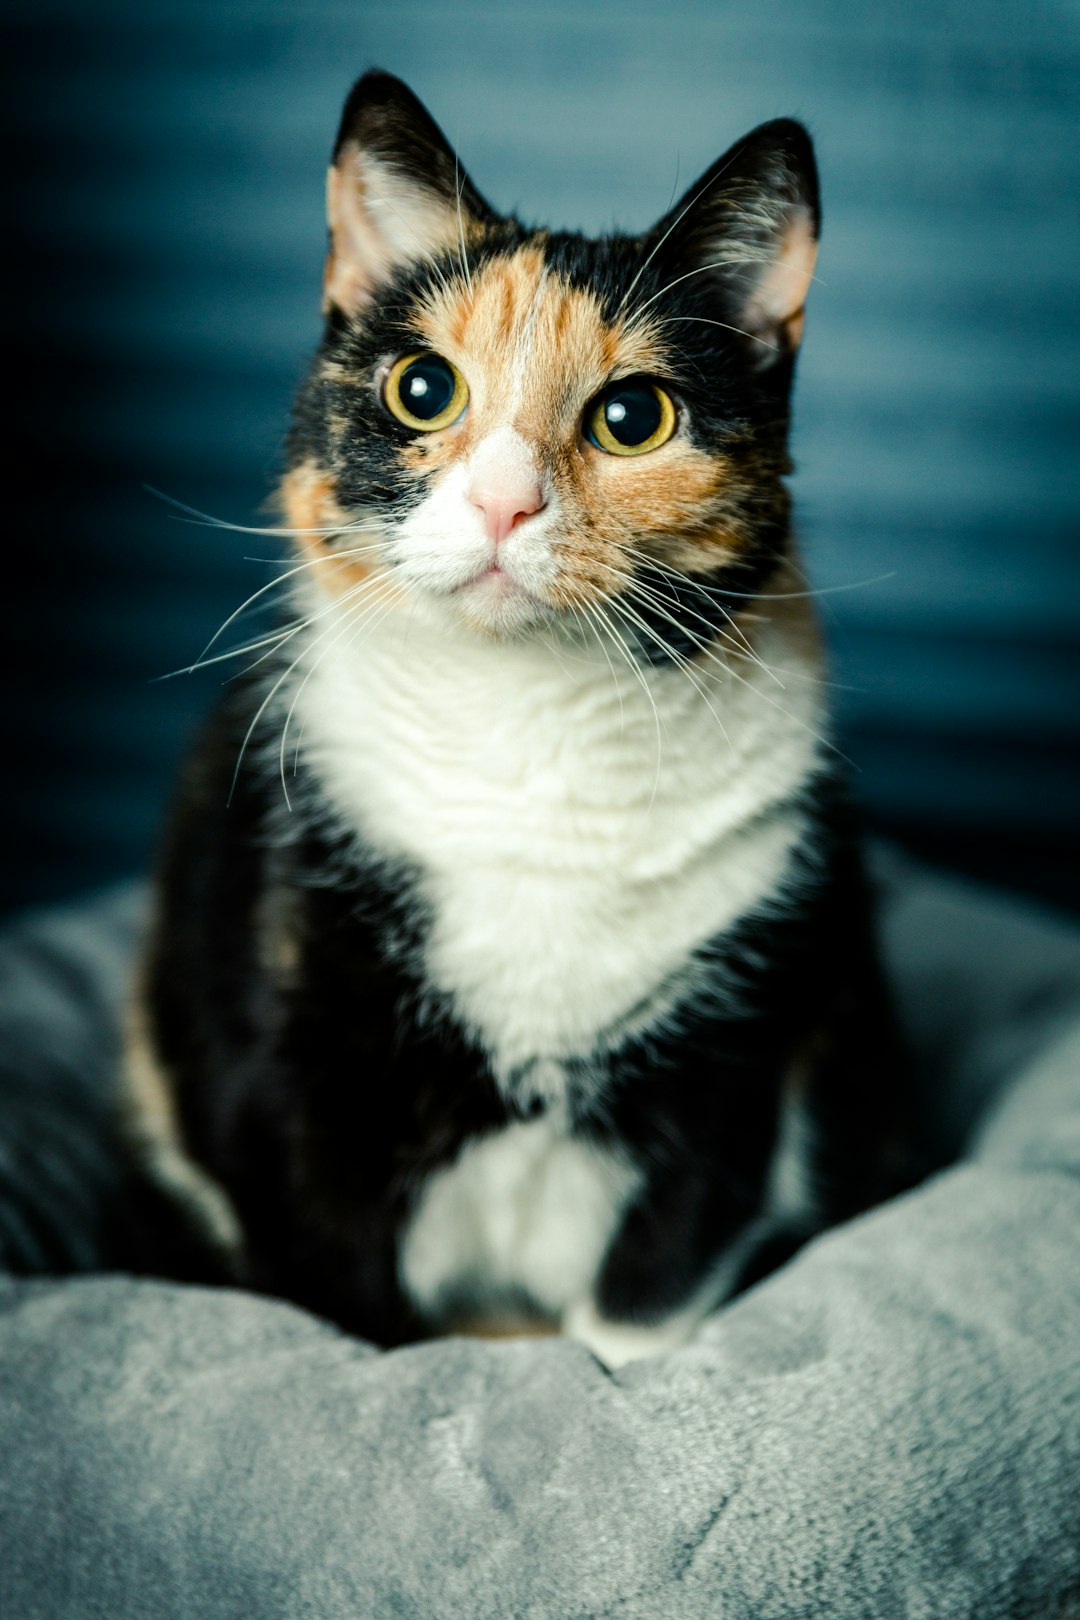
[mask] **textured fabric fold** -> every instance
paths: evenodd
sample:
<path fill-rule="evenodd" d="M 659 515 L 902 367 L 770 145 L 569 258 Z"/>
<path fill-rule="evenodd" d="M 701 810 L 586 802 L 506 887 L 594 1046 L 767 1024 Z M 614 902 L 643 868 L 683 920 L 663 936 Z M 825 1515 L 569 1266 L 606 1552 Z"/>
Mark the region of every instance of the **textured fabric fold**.
<path fill-rule="evenodd" d="M 1080 1174 L 1080 939 L 1072 928 L 1016 905 L 887 862 L 885 932 L 939 1149 L 963 1159 L 909 1195 L 817 1240 L 787 1268 L 715 1318 L 692 1347 L 611 1375 L 571 1342 L 448 1340 L 382 1355 L 291 1307 L 250 1295 L 110 1276 L 6 1281 L 0 1294 L 0 1613 L 23 1620 L 320 1616 L 579 1617 L 880 1620 L 1047 1620 L 1080 1612 Z M 27 1143 L 45 1124 L 68 1155 L 50 1166 L 41 1202 L 61 1236 L 94 1198 L 79 1166 L 108 1166 L 107 1135 L 79 1144 L 107 1071 L 114 1011 L 140 903 L 128 894 L 61 917 L 26 921 L 0 948 L 4 995 L 5 1101 Z M 0 1207 L 30 1208 L 39 1165 L 19 1157 L 12 1206 L 8 1176 Z M 66 1174 L 84 1190 L 54 1199 Z"/>

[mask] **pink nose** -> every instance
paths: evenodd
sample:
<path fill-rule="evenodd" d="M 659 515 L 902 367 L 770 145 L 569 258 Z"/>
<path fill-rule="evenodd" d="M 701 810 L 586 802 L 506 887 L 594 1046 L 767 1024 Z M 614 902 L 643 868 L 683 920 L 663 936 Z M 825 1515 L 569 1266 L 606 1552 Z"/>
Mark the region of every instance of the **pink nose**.
<path fill-rule="evenodd" d="M 539 482 L 535 479 L 497 487 L 488 486 L 481 483 L 469 489 L 468 500 L 484 513 L 487 536 L 497 545 L 504 541 L 518 522 L 542 509 L 544 504 Z"/>

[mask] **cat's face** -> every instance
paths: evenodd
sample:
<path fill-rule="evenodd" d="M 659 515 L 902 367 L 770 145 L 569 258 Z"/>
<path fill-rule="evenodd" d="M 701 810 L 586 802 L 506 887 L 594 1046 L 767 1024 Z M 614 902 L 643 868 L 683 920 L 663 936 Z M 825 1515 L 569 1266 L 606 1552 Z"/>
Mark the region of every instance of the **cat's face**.
<path fill-rule="evenodd" d="M 785 120 L 762 128 L 724 157 L 652 231 L 641 237 L 586 238 L 529 230 L 490 211 L 419 104 L 396 80 L 368 74 L 348 101 L 329 179 L 331 246 L 325 282 L 327 334 L 297 411 L 284 494 L 289 520 L 312 556 L 328 556 L 321 582 L 333 593 L 371 578 L 495 636 L 521 634 L 561 621 L 616 622 L 647 661 L 684 639 L 700 640 L 721 605 L 756 589 L 782 555 L 787 538 L 786 435 L 791 372 L 816 248 L 818 205 L 812 154 L 804 131 Z"/>

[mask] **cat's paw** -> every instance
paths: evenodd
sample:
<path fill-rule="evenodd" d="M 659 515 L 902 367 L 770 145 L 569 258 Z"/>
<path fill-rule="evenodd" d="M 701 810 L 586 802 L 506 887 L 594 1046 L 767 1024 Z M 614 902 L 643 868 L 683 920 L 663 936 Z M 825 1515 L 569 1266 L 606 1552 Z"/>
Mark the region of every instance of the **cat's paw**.
<path fill-rule="evenodd" d="M 699 1324 L 700 1318 L 683 1313 L 674 1315 L 658 1323 L 648 1324 L 614 1321 L 601 1316 L 590 1298 L 571 1306 L 563 1319 L 562 1330 L 565 1335 L 582 1343 L 609 1369 L 615 1370 L 633 1361 L 660 1356 L 678 1348 L 690 1340 Z"/>

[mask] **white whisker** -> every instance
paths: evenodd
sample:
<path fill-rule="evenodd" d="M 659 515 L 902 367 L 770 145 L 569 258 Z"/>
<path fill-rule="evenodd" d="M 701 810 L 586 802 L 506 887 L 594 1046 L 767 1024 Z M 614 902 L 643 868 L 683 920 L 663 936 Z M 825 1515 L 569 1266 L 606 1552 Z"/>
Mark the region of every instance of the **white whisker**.
<path fill-rule="evenodd" d="M 647 589 L 651 591 L 659 607 L 660 601 L 667 601 L 679 611 L 696 619 L 710 631 L 710 642 L 719 637 L 725 644 L 725 652 L 754 663 L 782 688 L 784 684 L 777 673 L 771 669 L 754 648 L 743 629 L 723 605 L 712 597 L 711 593 L 703 592 L 704 598 L 720 611 L 730 629 L 726 630 L 718 626 L 676 598 L 668 597 L 654 587 L 646 587 L 643 581 L 635 580 L 635 589 L 640 590 Z M 692 635 L 687 627 L 682 626 L 684 632 L 702 648 L 709 646 L 700 636 Z"/>
<path fill-rule="evenodd" d="M 734 679 L 799 727 L 815 740 L 849 764 L 852 763 L 831 739 L 821 734 L 740 673 L 727 659 L 727 654 L 737 649 L 727 649 L 723 661 L 705 644 L 701 644 L 701 650 L 718 664 L 725 678 Z M 608 605 L 628 622 L 636 622 L 692 680 L 707 704 L 709 699 L 695 677 L 701 672 L 695 670 L 692 678 L 689 672 L 693 666 L 638 616 L 625 598 L 612 598 Z M 712 705 L 708 705 L 726 739 L 727 732 Z M 752 661 L 760 665 L 764 673 L 775 676 L 756 656 Z M 693 639 L 693 634 L 675 622 L 678 628 Z"/>
<path fill-rule="evenodd" d="M 459 256 L 462 272 L 467 284 L 470 296 L 473 292 L 473 284 L 468 264 L 464 232 L 461 202 L 463 179 L 456 150 L 454 155 L 455 173 L 455 194 Z"/>
<path fill-rule="evenodd" d="M 383 526 L 380 521 L 357 521 L 339 525 L 324 525 L 307 528 L 280 526 L 258 526 L 239 524 L 213 516 L 189 505 L 147 484 L 142 485 L 143 490 L 187 516 L 175 520 L 186 521 L 196 526 L 206 526 L 233 532 L 262 536 L 300 536 L 310 534 L 334 535 L 353 532 L 378 532 Z"/>
<path fill-rule="evenodd" d="M 608 564 L 599 564 L 622 582 L 630 596 L 637 596 L 642 603 L 656 612 L 692 641 L 697 648 L 716 661 L 716 654 L 710 651 L 711 645 L 719 638 L 725 643 L 724 654 L 740 657 L 756 664 L 783 688 L 783 681 L 757 654 L 739 628 L 722 607 L 725 617 L 741 638 L 737 643 L 726 631 L 686 606 L 676 598 L 667 596 L 634 575 Z M 666 611 L 668 605 L 695 618 L 710 632 L 708 641 Z M 639 553 L 634 552 L 648 564 L 650 560 Z"/>
<path fill-rule="evenodd" d="M 347 631 L 356 632 L 371 616 L 374 609 L 380 606 L 385 607 L 394 600 L 393 589 L 374 601 L 358 602 L 349 608 L 339 634 L 329 641 L 312 663 L 293 696 L 283 724 L 278 754 L 280 779 L 287 808 L 292 808 L 287 786 L 285 759 L 289 727 L 298 702 L 305 688 L 322 661 L 344 637 Z M 363 583 L 353 589 L 358 596 L 367 584 L 389 583 L 377 581 Z M 312 650 L 329 632 L 331 625 L 324 635 L 316 638 L 308 650 Z M 294 775 L 297 766 L 299 745 L 299 738 L 297 744 L 297 758 L 294 762 Z"/>
<path fill-rule="evenodd" d="M 214 646 L 226 630 L 246 611 L 257 601 L 305 571 L 308 567 L 312 566 L 311 559 L 292 566 L 284 573 L 269 581 L 255 591 L 228 616 L 214 633 L 199 656 L 190 668 L 194 670 L 202 665 L 210 648 Z M 316 559 L 317 562 L 325 564 L 325 559 Z"/>
<path fill-rule="evenodd" d="M 762 344 L 766 347 L 775 351 L 779 347 L 757 336 L 729 323 L 715 319 L 691 315 L 665 315 L 660 318 L 666 323 L 689 321 L 712 325 Z"/>
<path fill-rule="evenodd" d="M 620 310 L 624 308 L 644 272 L 684 218 L 713 185 L 725 174 L 739 154 L 738 150 L 731 154 L 728 161 L 714 173 L 690 200 L 655 245 L 633 278 L 620 305 Z M 677 166 L 673 195 L 678 181 L 678 168 Z"/>
<path fill-rule="evenodd" d="M 647 679 L 633 655 L 626 641 L 613 622 L 602 604 L 595 601 L 589 603 L 579 603 L 591 616 L 595 615 L 601 625 L 614 640 L 630 670 L 646 695 L 653 713 L 657 742 L 656 770 L 647 812 L 651 811 L 658 789 L 662 759 L 662 724 L 660 714 Z"/>
<path fill-rule="evenodd" d="M 717 270 L 731 267 L 727 261 L 717 261 L 696 267 L 673 279 L 643 303 L 637 313 L 642 314 L 661 297 L 678 285 L 691 277 L 713 270 Z M 730 330 L 774 352 L 779 352 L 779 346 L 745 330 L 732 326 Z M 725 323 L 715 323 L 721 325 Z"/>
<path fill-rule="evenodd" d="M 228 650 L 208 658 L 202 658 L 189 665 L 151 678 L 154 684 L 185 676 L 258 650 L 262 647 L 274 648 L 282 645 L 301 629 L 304 625 L 294 625 L 259 639 Z"/>
<path fill-rule="evenodd" d="M 697 678 L 690 662 L 668 645 L 624 599 L 614 599 L 611 604 L 614 610 L 627 621 L 636 625 L 656 643 L 674 663 L 698 693 L 715 720 L 730 751 L 734 753 L 730 737 L 719 715 L 710 701 L 704 688 Z"/>
<path fill-rule="evenodd" d="M 607 648 L 599 621 L 589 610 L 588 604 L 582 603 L 581 607 L 588 615 L 589 626 L 593 631 L 597 643 L 608 665 L 619 702 L 620 712 L 620 736 L 625 736 L 625 707 L 623 697 L 622 686 Z"/>
<path fill-rule="evenodd" d="M 723 586 L 723 595 L 734 599 L 759 602 L 766 605 L 770 601 L 815 599 L 819 597 L 866 588 L 888 581 L 896 577 L 897 570 L 892 570 L 878 576 L 795 592 L 777 592 L 768 589 L 754 592 L 742 592 Z M 706 596 L 710 596 L 714 588 L 696 577 L 682 572 L 637 548 L 627 548 L 632 550 L 633 555 L 645 564 L 679 581 L 689 581 Z M 789 559 L 790 565 L 797 568 L 795 562 Z"/>
<path fill-rule="evenodd" d="M 367 545 L 337 548 L 328 551 L 325 556 L 314 557 L 302 562 L 297 566 L 312 568 L 323 566 L 335 561 L 343 561 L 387 550 L 384 540 Z M 290 556 L 264 557 L 252 554 L 245 554 L 244 561 L 262 565 L 281 567 L 289 566 L 293 560 Z M 325 534 L 328 539 L 334 538 L 335 534 L 345 531 L 316 531 Z"/>

